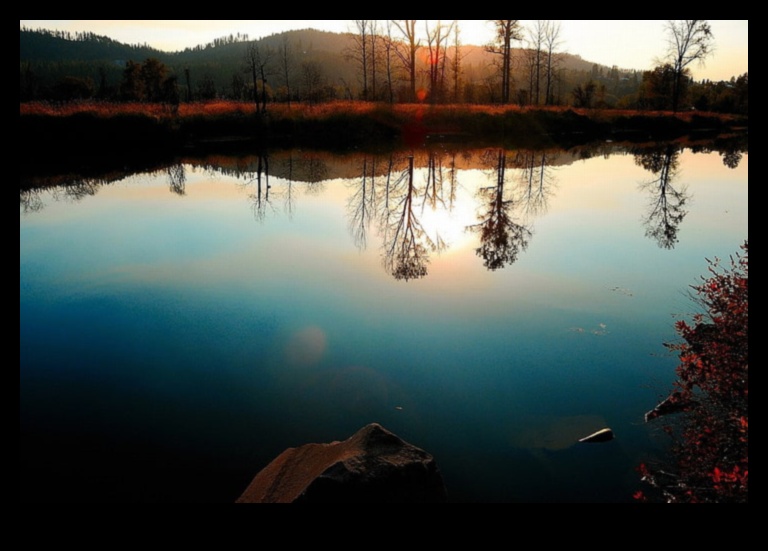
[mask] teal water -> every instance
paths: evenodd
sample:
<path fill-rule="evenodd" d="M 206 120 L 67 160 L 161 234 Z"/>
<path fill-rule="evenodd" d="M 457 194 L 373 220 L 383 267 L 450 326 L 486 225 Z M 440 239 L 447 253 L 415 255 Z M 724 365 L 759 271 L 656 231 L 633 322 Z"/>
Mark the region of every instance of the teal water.
<path fill-rule="evenodd" d="M 22 501 L 117 501 L 232 502 L 261 468 L 287 447 L 344 439 L 374 421 L 435 455 L 453 502 L 624 502 L 640 486 L 634 469 L 643 459 L 663 453 L 664 438 L 641 421 L 673 380 L 676 362 L 662 344 L 675 338 L 674 321 L 696 309 L 686 292 L 707 269 L 706 258 L 729 257 L 748 236 L 748 154 L 735 158 L 707 148 L 661 147 L 630 151 L 607 145 L 599 152 L 464 150 L 435 149 L 381 155 L 274 152 L 260 156 L 187 159 L 156 172 L 51 186 L 20 192 L 20 401 Z M 612 427 L 617 440 L 600 446 L 577 445 L 575 440 L 604 427 Z"/>

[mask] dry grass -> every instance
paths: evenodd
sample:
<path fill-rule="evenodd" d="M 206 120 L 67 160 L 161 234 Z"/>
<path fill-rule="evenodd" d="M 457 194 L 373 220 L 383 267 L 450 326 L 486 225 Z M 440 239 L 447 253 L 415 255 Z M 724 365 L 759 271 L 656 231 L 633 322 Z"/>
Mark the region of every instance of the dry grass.
<path fill-rule="evenodd" d="M 269 104 L 268 110 L 271 117 L 290 119 L 315 119 L 320 120 L 336 116 L 364 116 L 385 111 L 397 118 L 408 119 L 425 115 L 439 116 L 481 114 L 497 116 L 513 113 L 560 113 L 571 111 L 597 121 L 607 121 L 622 117 L 642 116 L 650 118 L 661 117 L 673 117 L 688 122 L 695 116 L 711 116 L 730 121 L 733 117 L 711 113 L 693 112 L 674 113 L 657 111 L 578 109 L 567 107 L 529 107 L 511 106 L 400 104 L 392 105 L 355 101 L 338 101 L 313 105 L 296 103 L 290 104 Z M 133 116 L 142 115 L 159 119 L 173 116 L 168 105 L 145 103 L 116 103 L 89 101 L 62 104 L 39 102 L 20 103 L 20 115 L 36 115 L 56 117 L 63 117 L 84 113 L 106 118 L 129 115 Z M 221 100 L 223 101 L 184 103 L 179 106 L 178 116 L 182 118 L 195 117 L 212 117 L 232 115 L 253 115 L 257 111 L 253 103 Z"/>

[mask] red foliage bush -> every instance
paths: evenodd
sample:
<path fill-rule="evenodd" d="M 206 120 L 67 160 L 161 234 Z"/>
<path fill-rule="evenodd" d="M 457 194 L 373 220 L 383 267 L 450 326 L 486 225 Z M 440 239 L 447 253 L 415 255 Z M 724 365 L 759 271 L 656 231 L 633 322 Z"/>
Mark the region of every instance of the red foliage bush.
<path fill-rule="evenodd" d="M 690 323 L 681 320 L 676 326 L 682 342 L 668 346 L 679 354 L 676 387 L 669 400 L 683 413 L 665 424 L 665 430 L 673 436 L 672 452 L 674 459 L 672 464 L 661 466 L 642 465 L 640 469 L 643 479 L 659 492 L 667 502 L 748 502 L 748 243 L 744 243 L 741 254 L 731 260 L 730 269 L 723 269 L 717 260 L 710 262 L 709 275 L 698 285 L 693 287 L 695 300 L 704 307 L 705 313 L 695 315 Z M 647 499 L 645 494 L 637 493 L 636 498 Z"/>

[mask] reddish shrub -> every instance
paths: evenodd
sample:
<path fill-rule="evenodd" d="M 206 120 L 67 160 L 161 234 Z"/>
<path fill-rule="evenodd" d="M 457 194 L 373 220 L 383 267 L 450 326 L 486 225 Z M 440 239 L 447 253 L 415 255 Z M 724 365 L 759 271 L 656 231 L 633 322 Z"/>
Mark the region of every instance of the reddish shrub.
<path fill-rule="evenodd" d="M 676 328 L 683 341 L 668 346 L 679 354 L 680 362 L 674 391 L 669 399 L 681 413 L 673 418 L 664 415 L 665 429 L 673 438 L 671 464 L 655 466 L 642 465 L 640 469 L 642 477 L 669 502 L 748 502 L 748 243 L 744 243 L 741 254 L 732 259 L 729 269 L 723 269 L 719 261 L 710 262 L 709 274 L 700 284 L 693 287 L 695 299 L 703 308 L 705 312 L 694 316 L 691 322 L 679 321 Z M 648 414 L 651 419 L 660 415 Z"/>

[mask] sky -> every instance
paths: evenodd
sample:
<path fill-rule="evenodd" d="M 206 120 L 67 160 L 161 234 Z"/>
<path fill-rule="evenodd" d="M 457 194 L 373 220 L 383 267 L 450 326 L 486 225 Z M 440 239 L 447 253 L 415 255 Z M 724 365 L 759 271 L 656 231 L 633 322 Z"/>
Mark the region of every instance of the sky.
<path fill-rule="evenodd" d="M 312 28 L 337 32 L 352 31 L 354 20 L 20 20 L 20 26 L 77 32 L 88 31 L 131 44 L 147 44 L 161 50 L 174 51 L 207 43 L 216 38 L 237 33 L 247 34 L 254 39 L 292 29 Z M 562 50 L 582 57 L 587 60 L 609 66 L 616 65 L 621 68 L 645 70 L 653 67 L 655 60 L 663 56 L 666 43 L 665 20 L 557 20 L 561 24 Z M 691 68 L 695 79 L 722 80 L 748 72 L 748 20 L 709 20 L 715 39 L 715 50 L 704 66 L 695 65 Z M 492 30 L 487 20 L 460 20 L 463 42 L 467 44 L 485 44 L 492 38 Z M 530 26 L 535 21 L 521 20 L 524 25 Z"/>

